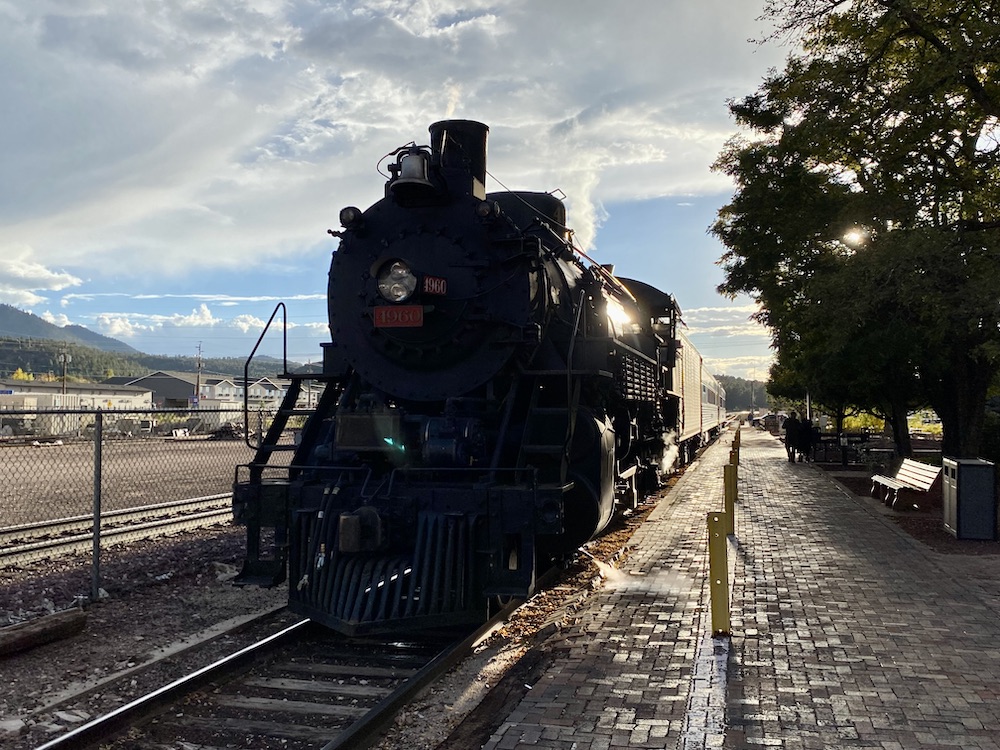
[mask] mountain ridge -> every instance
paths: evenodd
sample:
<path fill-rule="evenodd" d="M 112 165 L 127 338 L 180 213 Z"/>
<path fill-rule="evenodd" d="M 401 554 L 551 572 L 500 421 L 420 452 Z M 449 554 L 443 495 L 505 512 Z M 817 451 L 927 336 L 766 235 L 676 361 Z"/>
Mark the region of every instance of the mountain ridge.
<path fill-rule="evenodd" d="M 140 376 L 159 370 L 193 373 L 199 371 L 237 377 L 242 376 L 246 365 L 246 358 L 173 356 L 146 354 L 118 340 L 92 332 L 81 326 L 56 326 L 34 315 L 0 303 L 0 379 L 14 376 L 18 370 L 27 375 L 45 378 L 59 377 L 65 369 L 69 381 L 101 381 L 113 376 Z M 259 354 L 251 361 L 248 373 L 249 377 L 268 377 L 282 374 L 284 367 L 282 360 Z M 304 366 L 296 362 L 287 362 L 288 370 L 295 371 Z M 63 354 L 69 355 L 68 362 L 63 363 Z"/>
<path fill-rule="evenodd" d="M 96 333 L 80 325 L 57 326 L 31 313 L 22 311 L 10 305 L 0 303 L 0 337 L 19 339 L 40 339 L 63 342 L 116 353 L 138 355 L 143 353 L 119 340 Z"/>

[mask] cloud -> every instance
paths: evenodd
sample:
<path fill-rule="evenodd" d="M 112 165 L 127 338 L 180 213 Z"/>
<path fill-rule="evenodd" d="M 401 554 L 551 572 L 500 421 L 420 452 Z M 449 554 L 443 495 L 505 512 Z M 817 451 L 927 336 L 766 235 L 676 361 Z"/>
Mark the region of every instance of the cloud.
<path fill-rule="evenodd" d="M 0 301 L 12 305 L 29 307 L 45 302 L 47 298 L 38 292 L 57 291 L 82 284 L 82 280 L 72 274 L 53 270 L 34 260 L 31 248 L 24 246 L 8 245 L 0 247 Z"/>
<path fill-rule="evenodd" d="M 178 315 L 170 316 L 166 322 L 170 325 L 181 327 L 210 327 L 218 324 L 218 320 L 209 309 L 207 305 L 202 304 L 189 315 Z"/>
<path fill-rule="evenodd" d="M 277 296 L 273 295 L 236 295 L 221 293 L 171 293 L 157 294 L 114 292 L 102 293 L 72 293 L 62 296 L 62 304 L 68 304 L 74 301 L 93 301 L 105 298 L 120 298 L 145 301 L 156 300 L 191 299 L 226 305 L 251 302 L 303 301 L 326 300 L 326 294 L 297 294 Z"/>
<path fill-rule="evenodd" d="M 202 304 L 187 314 L 177 313 L 167 315 L 131 312 L 101 312 L 93 316 L 95 327 L 106 335 L 130 338 L 140 334 L 167 329 L 231 328 L 244 333 L 259 333 L 267 323 L 265 319 L 249 314 L 241 314 L 228 318 L 216 316 L 207 304 Z M 288 330 L 297 329 L 323 334 L 329 334 L 328 322 L 299 322 L 289 319 L 285 325 Z M 68 318 L 64 315 L 59 317 L 68 322 Z"/>
<path fill-rule="evenodd" d="M 140 334 L 170 328 L 211 328 L 221 323 L 213 314 L 207 305 L 203 304 L 186 314 L 175 313 L 170 315 L 156 314 L 118 313 L 107 312 L 99 313 L 94 317 L 97 329 L 101 332 L 112 337 L 132 338 Z"/>
<path fill-rule="evenodd" d="M 562 189 L 568 195 L 573 223 L 584 246 L 591 244 L 602 220 L 602 202 L 718 189 L 724 180 L 707 169 L 732 129 L 723 100 L 751 89 L 769 60 L 749 66 L 754 50 L 744 43 L 757 9 L 717 0 L 691 5 L 638 0 L 626 12 L 596 0 L 424 2 L 311 2 L 117 3 L 90 3 L 79 7 L 52 0 L 6 7 L 0 30 L 0 65 L 13 72 L 0 82 L 8 116 L 0 126 L 0 139 L 20 146 L 4 153 L 5 173 L 25 176 L 0 185 L 0 226 L 9 237 L 35 245 L 43 265 L 93 269 L 95 275 L 156 273 L 179 277 L 210 268 L 236 269 L 250 256 L 260 261 L 290 259 L 323 242 L 323 230 L 341 204 L 366 205 L 380 196 L 382 184 L 372 169 L 378 157 L 408 140 L 426 141 L 426 125 L 447 115 L 480 119 L 491 125 L 491 172 L 515 189 Z"/>
<path fill-rule="evenodd" d="M 684 319 L 688 327 L 687 332 L 692 341 L 704 358 L 706 367 L 712 372 L 750 379 L 765 380 L 775 355 L 769 348 L 772 339 L 768 329 L 750 318 L 759 308 L 756 304 L 735 304 L 730 305 L 695 308 L 685 311 Z"/>
<path fill-rule="evenodd" d="M 239 315 L 232 319 L 231 324 L 240 330 L 244 333 L 255 331 L 259 332 L 264 328 L 266 321 L 257 317 L 249 315 Z"/>
<path fill-rule="evenodd" d="M 754 355 L 750 356 L 724 357 L 719 358 L 711 357 L 705 357 L 705 367 L 714 374 L 723 374 L 755 381 L 763 382 L 768 379 L 769 369 L 774 360 L 774 355 Z"/>
<path fill-rule="evenodd" d="M 759 3 L 632 1 L 627 10 L 599 0 L 434 0 L 217 0 L 180 3 L 37 0 L 0 5 L 0 98 L 6 103 L 0 140 L 18 146 L 0 152 L 0 172 L 18 177 L 0 182 L 0 256 L 37 278 L 17 278 L 0 262 L 0 299 L 27 308 L 44 305 L 56 291 L 64 314 L 109 335 L 152 344 L 156 336 L 210 333 L 243 348 L 279 300 L 305 303 L 287 324 L 312 351 L 326 332 L 323 268 L 335 243 L 326 233 L 343 205 L 368 206 L 382 197 L 384 184 L 375 167 L 381 156 L 410 141 L 427 143 L 427 126 L 440 118 L 469 118 L 489 124 L 489 189 L 563 190 L 578 244 L 590 250 L 597 243 L 608 205 L 665 196 L 684 198 L 723 193 L 732 186 L 708 168 L 734 129 L 724 100 L 753 91 L 765 69 L 779 63 L 786 50 L 753 47 L 744 41 L 759 34 Z M 727 323 L 699 320 L 688 311 L 687 324 L 722 339 Z"/>
<path fill-rule="evenodd" d="M 729 315 L 734 314 L 745 314 L 748 316 L 754 314 L 760 310 L 760 306 L 755 303 L 753 304 L 734 304 L 723 306 L 710 306 L 688 309 L 684 315 L 695 317 L 705 317 L 717 314 Z"/>
<path fill-rule="evenodd" d="M 687 325 L 689 335 L 720 337 L 749 337 L 770 342 L 771 338 L 770 330 L 749 317 L 760 310 L 757 305 L 734 305 L 729 307 L 711 307 L 693 308 L 684 312 L 683 319 Z"/>
<path fill-rule="evenodd" d="M 100 313 L 94 317 L 94 326 L 98 332 L 110 337 L 122 339 L 132 339 L 141 334 L 158 331 L 161 326 L 154 324 L 144 324 L 124 315 L 118 314 Z"/>
<path fill-rule="evenodd" d="M 54 314 L 49 311 L 46 311 L 39 316 L 48 323 L 61 327 L 64 327 L 71 324 L 72 322 L 65 314 Z"/>

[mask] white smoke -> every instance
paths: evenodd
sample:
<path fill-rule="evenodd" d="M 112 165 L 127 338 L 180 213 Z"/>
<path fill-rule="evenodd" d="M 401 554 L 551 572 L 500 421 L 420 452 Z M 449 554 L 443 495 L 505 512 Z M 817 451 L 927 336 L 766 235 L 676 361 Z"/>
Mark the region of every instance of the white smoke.
<path fill-rule="evenodd" d="M 673 431 L 666 431 L 662 433 L 662 438 L 664 445 L 663 453 L 660 463 L 660 473 L 666 475 L 672 474 L 678 468 L 679 448 L 677 438 L 677 433 Z"/>

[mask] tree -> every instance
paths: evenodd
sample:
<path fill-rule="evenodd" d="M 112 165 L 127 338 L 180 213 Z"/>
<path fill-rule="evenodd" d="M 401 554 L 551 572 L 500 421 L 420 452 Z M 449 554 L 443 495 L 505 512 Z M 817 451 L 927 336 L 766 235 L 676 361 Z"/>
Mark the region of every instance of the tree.
<path fill-rule="evenodd" d="M 31 381 L 34 379 L 34 375 L 29 372 L 25 372 L 20 366 L 12 374 L 11 379 L 18 381 Z"/>
<path fill-rule="evenodd" d="M 771 327 L 780 362 L 812 388 L 830 388 L 842 377 L 855 404 L 880 405 L 897 425 L 905 422 L 905 410 L 921 400 L 931 404 L 942 418 L 946 454 L 972 457 L 978 450 L 986 392 L 1000 362 L 1000 317 L 996 289 L 1000 287 L 1000 124 L 1000 15 L 991 3 L 896 0 L 788 0 L 768 7 L 781 32 L 799 33 L 803 46 L 782 71 L 770 74 L 756 93 L 730 104 L 730 111 L 754 137 L 732 140 L 716 165 L 735 179 L 738 192 L 711 229 L 729 248 L 720 262 L 727 274 L 720 292 L 753 294 L 764 308 L 760 319 Z M 855 246 L 845 240 L 849 227 L 858 227 L 866 239 Z M 875 366 L 859 368 L 866 354 Z"/>
<path fill-rule="evenodd" d="M 748 411 L 752 409 L 767 409 L 768 407 L 764 383 L 758 380 L 749 380 L 717 373 L 715 376 L 725 390 L 727 412 L 733 412 Z"/>

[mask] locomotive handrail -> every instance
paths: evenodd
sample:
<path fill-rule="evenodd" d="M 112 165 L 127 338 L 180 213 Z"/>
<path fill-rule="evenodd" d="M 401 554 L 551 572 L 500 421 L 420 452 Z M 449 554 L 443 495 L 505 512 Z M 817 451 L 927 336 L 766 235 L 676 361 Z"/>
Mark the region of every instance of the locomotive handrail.
<path fill-rule="evenodd" d="M 625 296 L 638 305 L 638 301 L 629 289 L 614 275 L 601 265 L 597 263 L 592 259 L 581 249 L 570 243 L 572 249 L 593 264 L 592 268 L 601 276 L 617 291 Z"/>
<path fill-rule="evenodd" d="M 589 262 L 599 275 L 603 277 L 610 285 L 633 301 L 637 303 L 636 299 L 628 288 L 615 276 L 589 256 L 580 248 L 576 246 L 572 240 L 568 240 L 562 237 L 552 229 L 551 224 L 555 224 L 568 232 L 572 238 L 573 233 L 571 229 L 551 216 L 545 216 L 545 221 L 535 218 L 534 223 L 550 232 L 558 242 L 567 246 L 570 250 Z M 487 170 L 486 173 L 500 185 L 532 210 L 536 211 L 535 207 L 526 202 L 494 175 Z"/>
<path fill-rule="evenodd" d="M 519 376 L 514 378 L 506 399 L 500 425 L 498 432 L 498 437 L 490 463 L 491 477 L 498 467 L 506 434 L 509 427 L 514 405 L 521 381 L 521 377 Z"/>
<path fill-rule="evenodd" d="M 245 363 L 244 370 L 243 393 L 244 441 L 249 448 L 256 450 L 260 447 L 258 439 L 258 445 L 254 445 L 250 442 L 249 419 L 249 366 L 279 310 L 282 310 L 282 354 L 282 377 L 288 377 L 287 364 L 287 310 L 284 302 L 278 302 Z"/>
<path fill-rule="evenodd" d="M 597 262 L 570 240 L 562 239 L 551 227 L 547 222 L 543 222 L 536 219 L 535 223 L 548 231 L 556 241 L 565 245 L 574 253 L 589 262 L 592 266 L 588 269 L 582 263 L 578 263 L 584 270 L 590 270 L 602 277 L 605 282 L 617 292 L 638 305 L 638 302 L 630 290 L 615 276 L 601 264 Z"/>
<path fill-rule="evenodd" d="M 580 293 L 575 312 L 574 321 L 567 354 L 567 376 L 570 377 L 569 373 L 571 373 L 573 368 L 573 361 L 577 336 L 582 318 L 585 301 L 587 297 L 587 292 L 585 288 L 581 288 Z"/>

